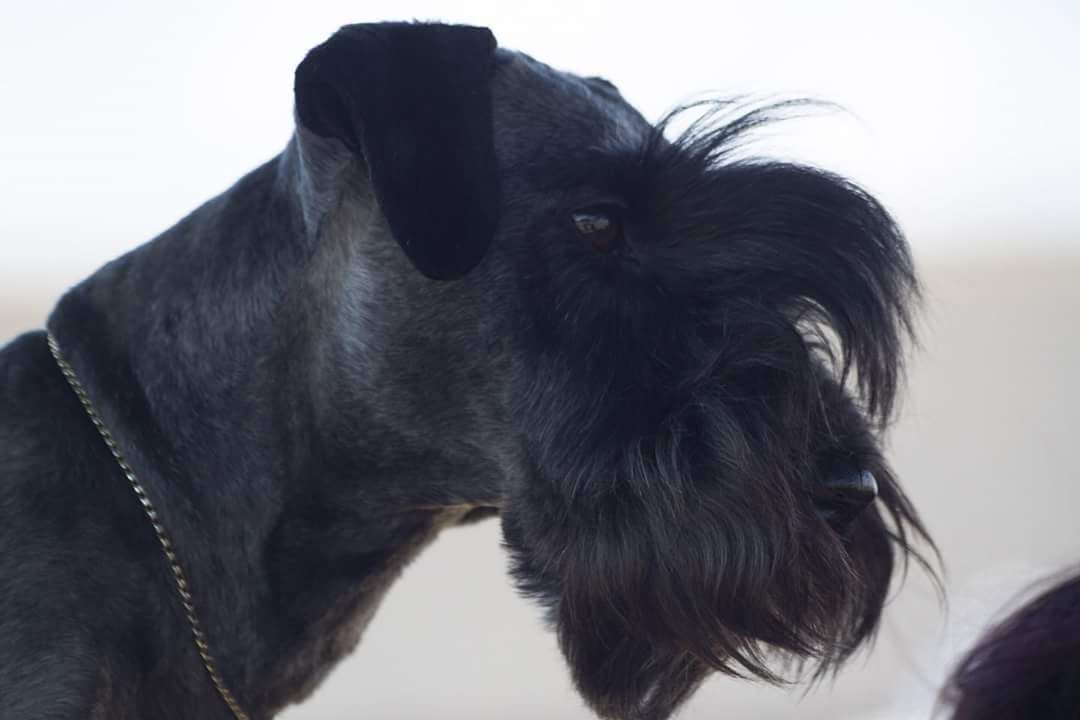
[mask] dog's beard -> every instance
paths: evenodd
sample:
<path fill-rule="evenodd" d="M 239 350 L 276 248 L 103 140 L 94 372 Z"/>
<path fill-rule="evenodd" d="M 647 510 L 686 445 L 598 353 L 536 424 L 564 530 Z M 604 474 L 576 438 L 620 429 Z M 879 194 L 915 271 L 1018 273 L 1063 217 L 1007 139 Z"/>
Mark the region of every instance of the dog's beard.
<path fill-rule="evenodd" d="M 527 443 L 532 472 L 511 489 L 502 524 L 519 586 L 546 604 L 577 686 L 598 714 L 613 718 L 666 718 L 711 671 L 777 680 L 789 670 L 819 674 L 834 669 L 874 634 L 899 556 L 919 559 L 908 540 L 927 535 L 879 452 L 876 432 L 888 421 L 902 370 L 902 346 L 916 284 L 906 245 L 888 215 L 873 199 L 840 178 L 796 165 L 722 162 L 734 137 L 763 119 L 752 112 L 707 133 L 696 127 L 673 144 L 658 136 L 636 161 L 653 183 L 636 202 L 652 206 L 657 225 L 679 241 L 647 247 L 637 277 L 616 290 L 588 281 L 587 271 L 562 273 L 539 289 L 532 323 L 548 340 L 518 368 L 515 415 Z M 830 526 L 813 501 L 824 480 L 842 468 L 868 470 L 878 481 L 879 499 L 843 529 Z M 569 331 L 545 311 L 570 305 L 579 308 Z"/>
<path fill-rule="evenodd" d="M 910 528 L 922 529 L 866 432 L 846 426 L 844 450 L 823 442 L 811 467 L 789 452 L 791 447 L 755 433 L 737 432 L 734 416 L 709 420 L 727 429 L 719 434 L 699 435 L 704 418 L 677 423 L 646 451 L 643 445 L 622 455 L 607 472 L 596 468 L 609 487 L 571 495 L 559 491 L 556 483 L 539 472 L 516 491 L 503 511 L 503 527 L 519 586 L 547 606 L 579 691 L 601 716 L 615 718 L 666 718 L 711 671 L 777 680 L 786 668 L 821 673 L 837 666 L 875 632 L 898 554 L 909 552 Z M 870 507 L 839 533 L 818 513 L 811 484 L 848 461 L 875 474 L 887 523 L 878 508 Z"/>

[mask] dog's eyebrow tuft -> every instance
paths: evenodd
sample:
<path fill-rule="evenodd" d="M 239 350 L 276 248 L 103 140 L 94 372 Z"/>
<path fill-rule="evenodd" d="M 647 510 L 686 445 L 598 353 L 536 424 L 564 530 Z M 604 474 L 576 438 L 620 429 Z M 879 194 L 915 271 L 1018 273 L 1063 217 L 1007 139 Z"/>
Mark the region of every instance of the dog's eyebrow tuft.
<path fill-rule="evenodd" d="M 885 207 L 861 187 L 841 176 L 810 166 L 740 153 L 754 131 L 768 124 L 797 116 L 801 110 L 835 107 L 814 100 L 791 100 L 750 107 L 738 100 L 707 100 L 679 107 L 661 119 L 643 147 L 639 163 L 651 185 L 645 193 L 667 232 L 679 241 L 680 254 L 669 259 L 683 269 L 679 279 L 685 284 L 687 272 L 719 293 L 742 296 L 783 310 L 819 349 L 830 349 L 831 331 L 839 342 L 839 380 L 854 379 L 868 414 L 883 426 L 891 420 L 895 397 L 904 376 L 904 341 L 915 342 L 915 313 L 921 295 L 907 240 Z M 682 131 L 670 139 L 665 134 L 688 111 L 701 111 Z M 684 260 L 687 252 L 695 252 L 695 263 Z"/>

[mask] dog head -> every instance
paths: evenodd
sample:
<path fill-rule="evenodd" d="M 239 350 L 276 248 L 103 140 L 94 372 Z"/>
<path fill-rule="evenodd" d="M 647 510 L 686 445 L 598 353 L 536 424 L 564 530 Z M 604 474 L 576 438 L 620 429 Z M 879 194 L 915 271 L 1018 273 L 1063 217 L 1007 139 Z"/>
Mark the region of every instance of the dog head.
<path fill-rule="evenodd" d="M 770 109 L 728 113 L 727 121 L 701 121 L 677 137 L 645 121 L 607 81 L 559 72 L 521 54 L 496 49 L 491 33 L 479 28 L 396 24 L 347 27 L 309 55 L 297 72 L 297 115 L 307 130 L 341 142 L 364 163 L 390 232 L 420 274 L 466 287 L 478 311 L 467 315 L 482 343 L 507 357 L 505 405 L 524 460 L 506 480 L 501 521 L 519 585 L 546 605 L 579 691 L 600 715 L 616 718 L 665 718 L 713 671 L 778 680 L 781 667 L 835 668 L 873 635 L 898 560 L 912 554 L 911 539 L 926 534 L 879 450 L 898 389 L 917 282 L 906 242 L 883 206 L 844 178 L 806 166 L 733 156 L 744 133 L 770 119 Z"/>

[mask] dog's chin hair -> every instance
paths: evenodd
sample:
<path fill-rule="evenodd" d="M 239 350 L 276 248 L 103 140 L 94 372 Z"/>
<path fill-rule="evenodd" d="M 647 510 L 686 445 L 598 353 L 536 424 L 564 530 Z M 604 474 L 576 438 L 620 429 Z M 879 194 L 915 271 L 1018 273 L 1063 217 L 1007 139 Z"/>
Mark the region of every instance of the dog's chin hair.
<path fill-rule="evenodd" d="M 513 491 L 503 512 L 504 533 L 520 588 L 546 605 L 579 691 L 602 717 L 649 720 L 667 718 L 712 671 L 776 682 L 821 676 L 837 668 L 875 634 L 898 560 L 931 566 L 913 545 L 930 539 L 879 451 L 877 432 L 888 422 L 902 378 L 904 345 L 909 338 L 918 286 L 905 241 L 884 208 L 849 181 L 816 169 L 784 163 L 730 159 L 737 140 L 788 105 L 746 111 L 725 124 L 695 124 L 673 142 L 663 138 L 664 121 L 635 161 L 645 182 L 635 190 L 671 242 L 653 249 L 643 292 L 663 309 L 654 325 L 586 315 L 611 303 L 578 301 L 578 328 L 587 327 L 592 361 L 574 361 L 575 347 L 548 353 L 522 382 L 520 412 L 528 422 L 533 476 Z M 872 472 L 879 484 L 879 500 L 840 533 L 816 513 L 811 494 L 829 472 L 843 463 Z M 571 281 L 552 292 L 603 292 Z M 618 357 L 609 371 L 596 357 Z"/>
<path fill-rule="evenodd" d="M 727 508 L 721 495 L 688 492 L 683 502 L 659 502 L 631 495 L 566 505 L 537 494 L 503 512 L 504 529 L 519 587 L 546 605 L 580 693 L 603 718 L 667 718 L 712 671 L 782 683 L 806 674 L 819 677 L 837 668 L 876 630 L 898 553 L 910 553 L 907 541 L 890 532 L 877 509 L 870 509 L 840 538 L 789 499 L 768 507 L 737 497 Z M 886 506 L 905 526 L 918 525 L 902 505 Z M 890 496 L 898 495 L 891 478 L 877 468 Z M 783 519 L 785 509 L 800 518 Z"/>

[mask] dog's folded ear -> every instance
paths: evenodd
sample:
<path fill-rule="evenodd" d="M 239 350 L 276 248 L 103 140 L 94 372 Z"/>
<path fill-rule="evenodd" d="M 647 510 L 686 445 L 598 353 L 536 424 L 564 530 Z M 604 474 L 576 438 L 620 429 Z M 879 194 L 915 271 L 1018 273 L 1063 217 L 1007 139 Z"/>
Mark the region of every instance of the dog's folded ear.
<path fill-rule="evenodd" d="M 493 237 L 498 215 L 498 179 L 493 137 L 491 87 L 495 63 L 495 38 L 486 28 L 432 24 L 386 23 L 345 26 L 321 45 L 310 51 L 297 69 L 295 79 L 296 116 L 301 125 L 318 136 L 337 139 L 366 163 L 378 203 L 396 240 L 418 270 L 432 279 L 455 279 L 467 273 L 481 260 Z"/>

